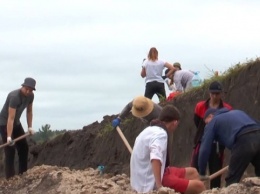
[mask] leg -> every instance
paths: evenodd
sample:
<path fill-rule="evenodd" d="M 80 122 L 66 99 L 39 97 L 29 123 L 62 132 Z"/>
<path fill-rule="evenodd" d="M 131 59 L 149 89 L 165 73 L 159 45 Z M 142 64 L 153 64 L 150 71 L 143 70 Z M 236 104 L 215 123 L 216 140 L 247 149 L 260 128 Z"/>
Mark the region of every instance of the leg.
<path fill-rule="evenodd" d="M 189 180 L 196 180 L 194 179 L 200 180 L 199 174 L 196 168 L 190 167 L 186 167 L 185 169 L 186 171 L 185 178 Z"/>
<path fill-rule="evenodd" d="M 157 82 L 156 93 L 158 97 L 160 102 L 164 100 L 165 98 L 166 100 L 166 93 L 164 85 L 164 83 Z"/>
<path fill-rule="evenodd" d="M 28 146 L 26 138 L 25 138 L 16 142 L 16 148 L 18 153 L 19 159 L 19 174 L 21 174 L 26 171 L 27 171 L 27 167 L 28 153 Z M 17 126 L 15 126 L 14 131 L 15 138 L 16 138 L 26 133 L 24 131 L 21 124 Z"/>
<path fill-rule="evenodd" d="M 144 96 L 150 99 L 152 99 L 154 94 L 155 94 L 154 87 L 153 89 L 154 85 L 153 87 L 153 82 L 150 82 L 146 84 L 146 87 Z"/>
<path fill-rule="evenodd" d="M 186 179 L 186 176 L 189 176 L 194 173 L 194 169 L 196 173 L 196 170 L 193 168 L 183 168 L 168 167 L 165 171 L 162 182 L 163 186 L 170 187 L 168 188 L 173 188 L 175 191 L 187 194 L 193 193 L 194 194 L 201 193 L 204 189 L 205 191 L 205 187 L 202 181 L 196 180 L 190 180 Z M 189 175 L 186 173 L 186 169 L 188 169 L 189 173 Z"/>
<path fill-rule="evenodd" d="M 15 147 L 13 146 L 7 146 L 4 148 L 5 156 L 5 162 L 4 160 L 5 166 L 5 173 L 6 179 L 8 179 L 13 176 L 15 175 L 14 163 L 15 151 Z M 3 143 L 6 143 L 7 141 L 7 139 L 6 126 L 1 126 L 0 129 L 1 134 Z"/>
<path fill-rule="evenodd" d="M 208 163 L 209 167 L 209 171 L 211 175 L 212 174 L 222 169 L 223 164 L 223 160 L 222 160 L 224 152 L 224 146 L 220 145 L 217 144 L 219 143 L 213 143 L 212 146 L 211 152 Z M 210 181 L 210 188 L 220 188 L 221 186 L 221 176 L 220 176 Z"/>
<path fill-rule="evenodd" d="M 199 169 L 198 166 L 198 161 L 199 151 L 200 145 L 199 142 L 193 150 L 191 161 L 191 167 L 193 167 L 197 169 L 198 170 Z"/>
<path fill-rule="evenodd" d="M 250 162 L 254 156 L 254 152 L 253 149 L 254 145 L 251 144 L 252 140 L 252 139 L 249 138 L 253 138 L 255 137 L 248 134 L 245 134 L 238 138 L 231 151 L 231 156 L 229 165 L 228 174 L 225 180 L 226 180 L 226 186 L 229 186 L 230 184 L 237 183 L 239 182 L 244 172 L 248 166 Z"/>
<path fill-rule="evenodd" d="M 260 140 L 259 142 L 260 137 L 260 133 L 258 132 L 254 135 L 256 135 L 255 138 L 256 139 L 258 140 L 254 141 L 256 140 L 251 140 L 256 142 L 255 143 L 256 154 L 251 162 L 255 169 L 255 175 L 258 177 L 260 177 Z"/>

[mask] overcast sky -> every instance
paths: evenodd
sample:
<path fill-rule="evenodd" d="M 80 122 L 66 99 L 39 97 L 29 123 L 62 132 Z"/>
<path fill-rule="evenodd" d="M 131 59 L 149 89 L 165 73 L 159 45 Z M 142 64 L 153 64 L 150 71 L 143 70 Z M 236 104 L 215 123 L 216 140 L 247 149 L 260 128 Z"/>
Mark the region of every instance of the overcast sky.
<path fill-rule="evenodd" d="M 159 52 L 159 58 L 171 63 L 180 62 L 183 68 L 201 72 L 201 76 L 205 78 L 211 74 L 211 70 L 217 70 L 223 72 L 235 64 L 259 57 L 260 45 L 259 26 L 260 16 L 259 12 L 260 1 L 224 0 L 181 0 L 91 0 L 70 0 L 2 0 L 0 6 L 0 65 L 1 69 L 0 90 L 0 107 L 2 106 L 9 91 L 20 88 L 25 77 L 34 77 L 37 82 L 35 94 L 33 127 L 37 130 L 43 125 L 50 124 L 52 129 L 80 129 L 84 126 L 96 121 L 103 121 L 103 116 L 119 113 L 127 103 L 136 96 L 144 94 L 145 84 L 140 75 L 142 59 L 146 57 L 150 47 L 156 47 Z M 23 114 L 21 120 L 25 129 L 27 126 L 25 120 L 25 114 Z M 153 101 L 158 102 L 158 97 L 154 96 Z"/>

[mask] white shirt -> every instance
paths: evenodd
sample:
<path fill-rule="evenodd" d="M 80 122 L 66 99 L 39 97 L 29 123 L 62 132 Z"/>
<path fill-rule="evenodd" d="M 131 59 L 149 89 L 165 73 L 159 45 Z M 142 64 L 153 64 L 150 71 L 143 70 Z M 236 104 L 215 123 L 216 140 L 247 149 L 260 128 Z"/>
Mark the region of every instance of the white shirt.
<path fill-rule="evenodd" d="M 161 179 L 162 179 L 165 167 L 166 158 L 167 150 L 167 134 L 165 130 L 157 126 L 149 126 L 142 131 L 136 138 L 131 157 L 130 164 L 130 183 L 132 188 L 139 193 L 145 193 L 151 191 L 155 189 L 155 181 L 154 174 L 152 169 L 151 160 L 154 159 L 160 160 L 161 164 L 162 164 L 161 169 Z"/>
<path fill-rule="evenodd" d="M 164 81 L 162 77 L 162 73 L 164 68 L 165 68 L 165 62 L 161 60 L 152 61 L 150 60 L 145 60 L 143 64 L 145 68 L 146 74 L 145 82 L 147 83 L 150 82 L 155 81 L 159 82 L 164 83 Z"/>

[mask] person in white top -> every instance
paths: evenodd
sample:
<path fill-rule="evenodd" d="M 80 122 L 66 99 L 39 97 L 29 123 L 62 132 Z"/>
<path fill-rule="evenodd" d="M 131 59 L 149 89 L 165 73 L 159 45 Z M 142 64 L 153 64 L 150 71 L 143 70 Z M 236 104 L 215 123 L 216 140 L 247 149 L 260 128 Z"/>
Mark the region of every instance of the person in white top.
<path fill-rule="evenodd" d="M 199 180 L 199 175 L 196 169 L 191 167 L 185 168 L 181 168 L 169 167 L 169 156 L 168 152 L 169 148 L 168 143 L 169 143 L 167 134 L 174 132 L 178 125 L 179 124 L 180 114 L 176 107 L 172 105 L 166 105 L 162 110 L 159 116 L 159 118 L 152 121 L 150 126 L 144 129 L 136 138 L 131 157 L 130 164 L 130 182 L 131 186 L 136 192 L 141 193 L 146 193 L 152 191 L 156 189 L 160 192 L 162 190 L 166 187 L 172 188 L 177 192 L 185 193 L 186 194 L 191 193 L 195 194 L 200 193 L 205 189 L 204 183 Z"/>
<path fill-rule="evenodd" d="M 162 77 L 163 70 L 165 67 L 169 69 L 167 76 L 171 75 L 175 70 L 175 68 L 169 63 L 158 59 L 158 52 L 156 48 L 152 47 L 149 52 L 148 55 L 147 59 L 143 62 L 142 67 L 141 73 L 141 77 L 145 78 L 146 87 L 144 96 L 148 98 L 152 99 L 155 93 L 158 97 L 160 102 L 166 98 L 166 94 L 164 84 L 164 80 Z"/>

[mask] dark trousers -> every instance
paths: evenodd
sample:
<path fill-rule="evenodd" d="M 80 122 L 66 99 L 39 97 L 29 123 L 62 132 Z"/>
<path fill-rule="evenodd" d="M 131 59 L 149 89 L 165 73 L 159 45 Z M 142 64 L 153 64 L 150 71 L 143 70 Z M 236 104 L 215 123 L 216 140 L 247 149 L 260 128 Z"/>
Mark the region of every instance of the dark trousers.
<path fill-rule="evenodd" d="M 224 151 L 225 147 L 216 143 L 214 143 L 212 144 L 211 153 L 208 161 L 209 173 L 212 174 L 218 171 L 223 168 L 223 163 Z M 199 171 L 198 162 L 199 154 L 200 144 L 197 144 L 193 151 L 192 155 L 191 166 L 195 168 Z M 210 181 L 210 188 L 220 188 L 221 186 L 221 176 L 220 176 Z"/>
<path fill-rule="evenodd" d="M 26 138 L 25 138 L 16 142 L 14 146 L 7 146 L 4 148 L 5 156 L 5 174 L 7 179 L 15 175 L 14 161 L 15 155 L 15 149 L 16 147 L 17 151 L 19 159 L 19 174 L 21 174 L 26 171 L 27 171 L 28 149 L 28 146 Z M 13 139 L 14 139 L 24 134 L 26 134 L 25 133 L 21 124 L 19 125 L 15 125 L 13 128 L 12 140 Z M 7 126 L 0 126 L 0 130 L 2 138 L 3 143 L 6 143 L 7 141 Z"/>
<path fill-rule="evenodd" d="M 162 102 L 162 98 L 166 99 L 166 95 L 164 83 L 156 82 L 158 81 L 154 81 L 152 82 L 148 82 L 146 85 L 145 94 L 144 96 L 150 99 L 152 99 L 155 93 L 158 97 L 160 102 L 161 100 Z"/>
<path fill-rule="evenodd" d="M 260 128 L 259 130 L 244 134 L 238 137 L 237 138 L 235 143 L 231 151 L 231 156 L 230 160 L 228 173 L 226 179 L 226 186 L 227 186 L 234 183 L 238 183 L 240 180 L 244 172 L 251 162 L 254 167 L 256 176 L 260 177 Z"/>

